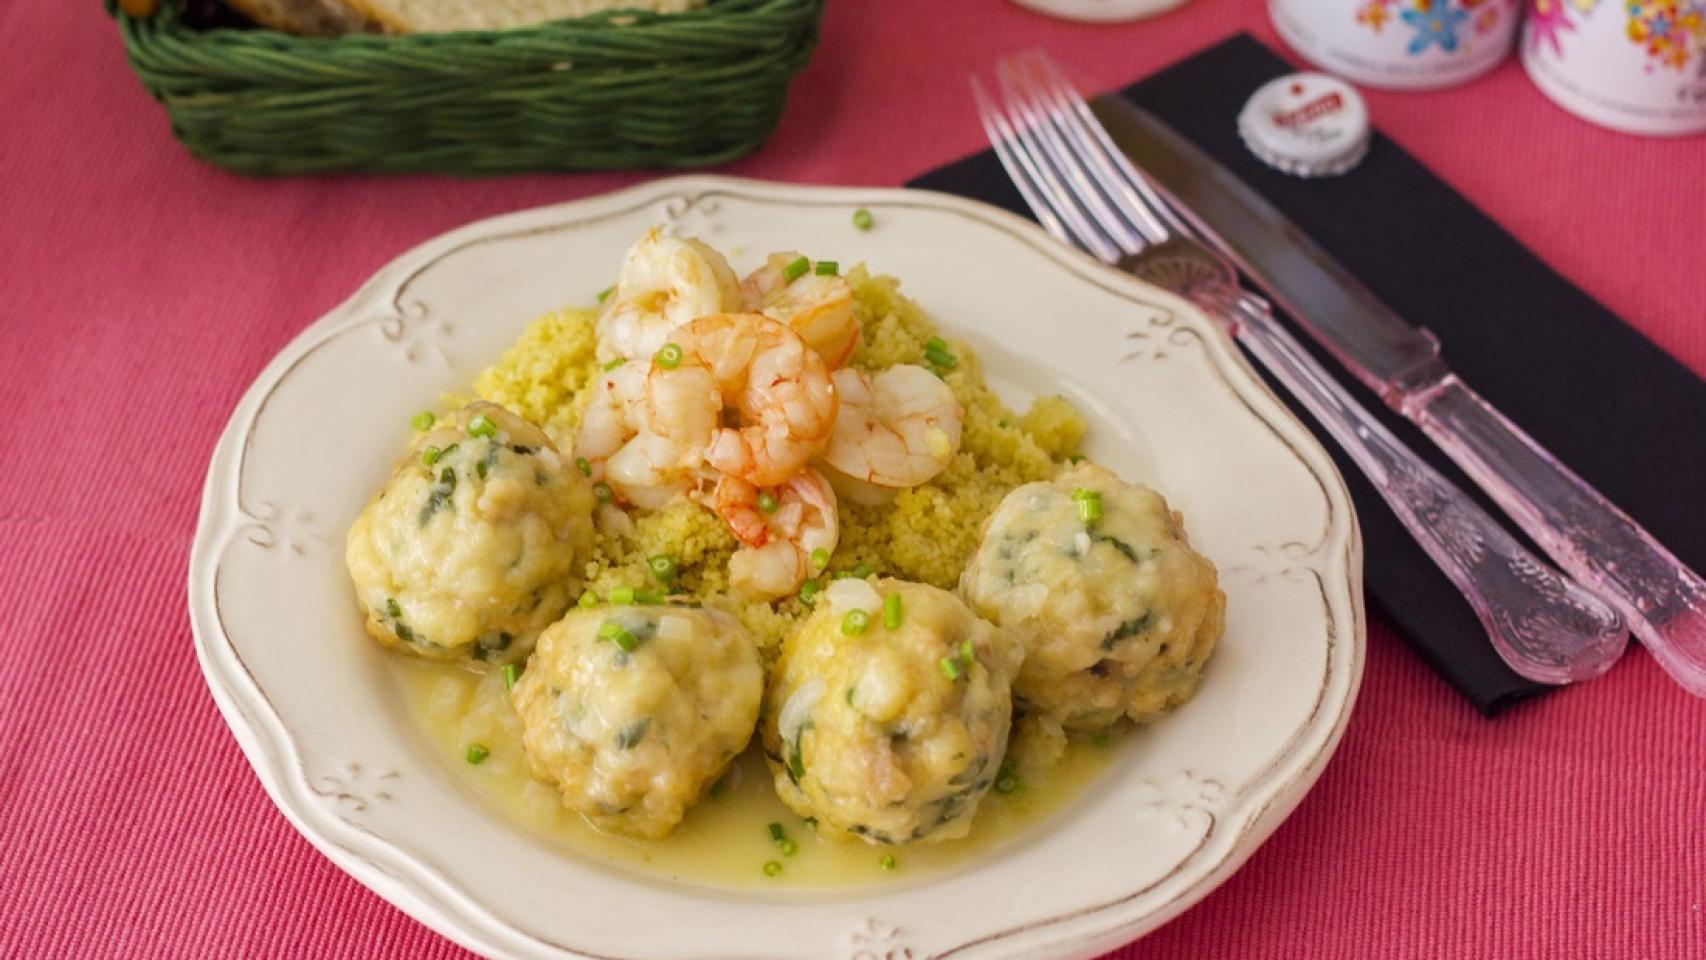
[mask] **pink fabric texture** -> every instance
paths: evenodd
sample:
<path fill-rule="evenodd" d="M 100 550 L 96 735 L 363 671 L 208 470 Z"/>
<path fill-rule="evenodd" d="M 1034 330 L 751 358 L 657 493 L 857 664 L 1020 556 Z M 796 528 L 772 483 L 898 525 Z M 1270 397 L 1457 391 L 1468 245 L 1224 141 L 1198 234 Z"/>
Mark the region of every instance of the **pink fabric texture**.
<path fill-rule="evenodd" d="M 475 182 L 424 177 L 255 180 L 225 174 L 187 156 L 125 66 L 117 36 L 95 0 L 0 3 L 0 430 L 6 455 L 0 488 L 0 957 L 450 958 L 466 955 L 342 874 L 300 838 L 268 801 L 216 711 L 196 666 L 184 604 L 186 564 L 204 470 L 217 435 L 244 388 L 282 344 L 406 247 L 478 217 L 606 191 L 638 175 L 533 176 Z M 1484 721 L 1374 621 L 1365 684 L 1341 751 L 1312 795 L 1243 870 L 1200 906 L 1115 958 L 1706 957 L 1706 705 L 1676 689 L 1638 648 L 1604 678 Z M 1700 254 L 1706 211 L 1706 138 L 1643 141 L 1585 125 L 1544 100 L 1512 62 L 1470 86 L 1435 94 L 1368 94 L 1379 126 L 1568 276 L 1698 372 L 1706 373 L 1706 275 Z M 1006 52 L 1043 45 L 1097 86 L 1118 86 L 1242 28 L 1277 46 L 1258 0 L 1201 0 L 1155 22 L 1097 27 L 1054 22 L 998 0 L 845 0 L 830 5 L 823 44 L 769 146 L 727 171 L 800 182 L 890 184 L 983 146 L 963 78 Z"/>

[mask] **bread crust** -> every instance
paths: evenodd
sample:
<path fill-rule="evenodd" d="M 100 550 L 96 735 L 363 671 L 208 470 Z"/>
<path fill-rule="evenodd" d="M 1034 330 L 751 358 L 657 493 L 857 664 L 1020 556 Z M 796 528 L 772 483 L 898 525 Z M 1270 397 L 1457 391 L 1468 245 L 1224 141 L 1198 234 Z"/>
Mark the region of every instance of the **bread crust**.
<path fill-rule="evenodd" d="M 337 36 L 345 33 L 372 31 L 375 27 L 374 19 L 346 0 L 226 0 L 231 6 L 249 18 L 266 27 L 302 36 Z"/>

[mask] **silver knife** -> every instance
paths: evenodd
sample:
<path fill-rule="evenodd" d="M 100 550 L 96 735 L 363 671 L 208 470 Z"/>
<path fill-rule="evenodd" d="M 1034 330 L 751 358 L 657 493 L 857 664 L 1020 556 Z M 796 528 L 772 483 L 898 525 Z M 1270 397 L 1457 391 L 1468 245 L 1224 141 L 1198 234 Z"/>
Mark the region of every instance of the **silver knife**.
<path fill-rule="evenodd" d="M 1435 335 L 1405 321 L 1255 191 L 1158 120 L 1118 95 L 1094 99 L 1092 109 L 1123 153 L 1188 209 L 1211 242 L 1392 408 L 1415 423 L 1569 574 L 1613 605 L 1663 668 L 1687 691 L 1706 698 L 1706 583 L 1628 516 L 1583 481 L 1461 381 L 1445 364 Z"/>

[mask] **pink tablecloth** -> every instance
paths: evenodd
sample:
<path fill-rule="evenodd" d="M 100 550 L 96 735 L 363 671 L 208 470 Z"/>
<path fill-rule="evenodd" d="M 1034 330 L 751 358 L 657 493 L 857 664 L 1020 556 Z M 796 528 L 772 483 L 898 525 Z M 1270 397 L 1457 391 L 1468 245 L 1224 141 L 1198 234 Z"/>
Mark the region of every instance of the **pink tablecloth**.
<path fill-rule="evenodd" d="M 203 468 L 218 432 L 246 384 L 290 337 L 404 248 L 473 218 L 607 190 L 634 177 L 542 176 L 484 182 L 354 177 L 272 182 L 236 178 L 195 162 L 170 139 L 162 113 L 138 88 L 96 0 L 0 3 L 0 450 L 0 638 L 0 957 L 452 957 L 462 952 L 374 896 L 313 851 L 271 806 L 217 714 L 195 665 L 182 597 Z M 1487 721 L 1476 715 L 1374 622 L 1363 696 L 1337 759 L 1295 815 L 1224 889 L 1120 958 L 1613 957 L 1706 957 L 1706 704 L 1685 696 L 1637 649 L 1605 678 Z M 1370 95 L 1382 128 L 1572 278 L 1697 371 L 1706 373 L 1706 272 L 1700 252 L 1706 209 L 1706 141 L 1642 141 L 1586 126 L 1544 101 L 1513 62 L 1471 87 L 1434 95 Z M 981 145 L 962 78 L 1006 51 L 1042 44 L 1101 84 L 1120 84 L 1243 27 L 1277 44 L 1256 0 L 1204 0 L 1154 23 L 1098 28 L 1052 22 L 996 0 L 842 0 L 831 5 L 823 43 L 771 145 L 730 171 L 800 181 L 891 184 Z"/>

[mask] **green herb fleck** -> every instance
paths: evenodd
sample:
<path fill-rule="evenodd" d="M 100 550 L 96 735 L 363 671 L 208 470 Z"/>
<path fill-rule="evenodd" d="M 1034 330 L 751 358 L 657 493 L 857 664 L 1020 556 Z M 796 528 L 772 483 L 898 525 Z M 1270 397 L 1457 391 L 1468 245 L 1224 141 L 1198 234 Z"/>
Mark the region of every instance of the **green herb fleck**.
<path fill-rule="evenodd" d="M 651 723 L 651 717 L 646 717 L 625 726 L 618 734 L 615 740 L 615 744 L 618 749 L 624 750 L 631 749 L 643 740 Z"/>
<path fill-rule="evenodd" d="M 402 618 L 402 611 L 398 602 L 393 598 L 387 598 L 386 603 L 386 612 L 393 620 Z"/>
<path fill-rule="evenodd" d="M 497 425 L 488 415 L 481 413 L 471 419 L 467 427 L 467 431 L 470 436 L 478 438 L 492 437 L 497 431 Z"/>
<path fill-rule="evenodd" d="M 830 552 L 825 548 L 819 547 L 812 550 L 810 557 L 811 566 L 814 571 L 820 572 L 826 568 L 830 559 Z"/>
<path fill-rule="evenodd" d="M 614 491 L 608 483 L 601 481 L 593 484 L 592 488 L 595 499 L 598 503 L 607 503 L 611 502 L 614 496 Z"/>
<path fill-rule="evenodd" d="M 759 510 L 764 513 L 769 514 L 776 512 L 779 506 L 778 502 L 774 496 L 767 492 L 761 492 L 757 495 L 756 504 Z"/>
<path fill-rule="evenodd" d="M 902 598 L 899 593 L 889 593 L 884 597 L 883 616 L 884 627 L 889 630 L 896 630 L 901 626 L 903 619 Z"/>
<path fill-rule="evenodd" d="M 763 873 L 769 877 L 775 877 L 782 871 L 782 864 L 773 860 L 764 863 L 762 869 Z"/>
<path fill-rule="evenodd" d="M 618 357 L 607 362 L 602 367 L 603 372 L 609 372 L 619 368 L 627 362 L 627 359 Z"/>
<path fill-rule="evenodd" d="M 639 644 L 638 638 L 621 624 L 613 620 L 606 620 L 600 626 L 597 634 L 600 639 L 612 642 L 624 652 L 629 653 L 635 650 Z"/>
<path fill-rule="evenodd" d="M 503 679 L 506 690 L 513 690 L 513 689 L 521 674 L 521 668 L 519 664 L 511 663 L 505 666 L 503 672 Z"/>
<path fill-rule="evenodd" d="M 874 226 L 874 219 L 870 211 L 864 208 L 859 208 L 852 214 L 852 222 L 855 228 L 861 231 L 869 231 Z"/>
<path fill-rule="evenodd" d="M 683 358 L 683 348 L 678 344 L 672 342 L 666 344 L 655 353 L 654 360 L 658 366 L 664 369 L 674 369 L 679 366 Z"/>
<path fill-rule="evenodd" d="M 677 575 L 677 565 L 675 560 L 667 555 L 660 554 L 650 557 L 647 562 L 650 571 L 659 582 L 667 584 L 672 582 Z"/>
<path fill-rule="evenodd" d="M 1006 759 L 1000 766 L 994 786 L 997 793 L 1005 795 L 1010 795 L 1018 791 L 1022 786 L 1022 782 L 1015 765 L 1011 759 Z"/>
<path fill-rule="evenodd" d="M 614 291 L 614 286 L 610 286 L 600 291 L 597 295 L 597 303 L 603 304 Z"/>
<path fill-rule="evenodd" d="M 782 275 L 785 282 L 790 283 L 802 276 L 810 269 L 810 262 L 805 256 L 800 256 L 785 266 L 782 271 Z"/>
<path fill-rule="evenodd" d="M 489 755 L 490 751 L 485 745 L 478 743 L 471 743 L 466 750 L 465 758 L 467 763 L 471 765 L 480 765 Z"/>
<path fill-rule="evenodd" d="M 868 628 L 870 621 L 870 616 L 865 610 L 855 609 L 848 612 L 842 621 L 841 630 L 845 635 L 852 636 L 861 634 Z"/>
<path fill-rule="evenodd" d="M 809 579 L 802 582 L 797 595 L 800 603 L 809 608 L 815 606 L 818 595 L 822 589 L 818 581 L 814 579 Z"/>
<path fill-rule="evenodd" d="M 595 607 L 599 602 L 599 597 L 592 591 L 589 590 L 582 593 L 577 601 L 577 605 L 584 609 Z"/>
<path fill-rule="evenodd" d="M 636 592 L 634 588 L 626 585 L 613 587 L 609 592 L 608 598 L 610 603 L 616 605 L 631 605 L 635 602 Z"/>
<path fill-rule="evenodd" d="M 587 458 L 583 457 L 578 457 L 575 461 L 576 468 L 581 472 L 583 476 L 590 477 L 592 473 L 592 466 Z"/>
<path fill-rule="evenodd" d="M 879 859 L 878 863 L 883 870 L 891 872 L 897 868 L 897 861 L 895 856 L 891 853 L 885 853 Z"/>
<path fill-rule="evenodd" d="M 435 415 L 429 411 L 423 411 L 413 416 L 410 421 L 411 427 L 418 432 L 424 432 L 431 429 L 436 421 Z"/>
<path fill-rule="evenodd" d="M 825 260 L 818 261 L 815 267 L 815 274 L 819 276 L 837 276 L 839 273 L 839 265 L 837 261 Z"/>

